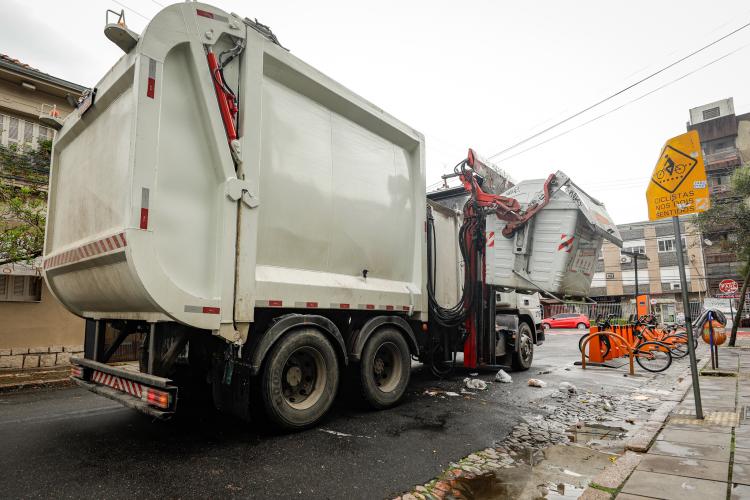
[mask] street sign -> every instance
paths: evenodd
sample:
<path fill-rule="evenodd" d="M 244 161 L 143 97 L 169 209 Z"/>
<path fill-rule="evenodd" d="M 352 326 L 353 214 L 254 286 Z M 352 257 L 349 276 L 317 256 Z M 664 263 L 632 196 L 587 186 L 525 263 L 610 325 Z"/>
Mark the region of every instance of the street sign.
<path fill-rule="evenodd" d="M 652 174 L 646 193 L 650 221 L 687 214 L 702 212 L 710 209 L 710 202 L 707 181 L 698 132 L 694 130 L 668 140 L 663 148 Z"/>
<path fill-rule="evenodd" d="M 720 292 L 724 294 L 733 294 L 737 292 L 739 288 L 738 284 L 735 280 L 729 279 L 725 279 L 720 282 L 719 287 Z"/>
<path fill-rule="evenodd" d="M 651 306 L 652 305 L 656 305 L 657 304 L 657 300 L 654 298 L 653 297 L 650 301 Z"/>

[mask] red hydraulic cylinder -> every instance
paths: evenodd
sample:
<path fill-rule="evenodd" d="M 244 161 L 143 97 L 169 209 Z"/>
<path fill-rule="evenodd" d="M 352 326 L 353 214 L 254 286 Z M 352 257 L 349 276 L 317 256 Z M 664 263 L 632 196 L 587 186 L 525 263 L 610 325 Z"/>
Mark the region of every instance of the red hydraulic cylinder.
<path fill-rule="evenodd" d="M 231 109 L 235 107 L 233 100 L 230 102 L 230 98 L 222 87 L 221 75 L 219 71 L 218 63 L 215 55 L 210 49 L 207 53 L 207 58 L 222 118 L 229 143 L 237 138 L 237 134 L 233 116 Z"/>

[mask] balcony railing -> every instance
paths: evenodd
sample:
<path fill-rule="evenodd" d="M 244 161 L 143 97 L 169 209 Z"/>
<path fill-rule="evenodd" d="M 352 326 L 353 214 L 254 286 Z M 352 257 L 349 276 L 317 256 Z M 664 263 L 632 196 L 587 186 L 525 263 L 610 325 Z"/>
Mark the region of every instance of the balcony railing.
<path fill-rule="evenodd" d="M 706 165 L 710 165 L 718 163 L 737 161 L 738 163 L 740 160 L 739 151 L 735 148 L 727 148 L 708 154 L 704 155 L 704 162 Z"/>

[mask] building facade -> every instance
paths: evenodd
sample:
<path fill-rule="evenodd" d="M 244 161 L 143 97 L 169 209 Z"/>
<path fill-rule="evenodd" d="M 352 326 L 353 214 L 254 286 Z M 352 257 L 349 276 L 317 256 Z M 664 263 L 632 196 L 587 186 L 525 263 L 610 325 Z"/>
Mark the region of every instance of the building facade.
<path fill-rule="evenodd" d="M 684 313 L 673 223 L 669 220 L 618 225 L 623 241 L 623 249 L 643 257 L 634 257 L 621 252 L 619 248 L 608 241 L 604 242 L 592 283 L 590 298 L 599 303 L 621 304 L 623 312 L 635 312 L 636 278 L 638 283 L 638 293 L 649 295 L 653 313 L 664 323 L 674 322 L 680 313 Z M 698 304 L 706 293 L 706 278 L 702 244 L 702 236 L 694 217 L 681 217 L 681 230 L 683 241 L 685 269 L 690 301 Z"/>
<path fill-rule="evenodd" d="M 32 368 L 67 363 L 67 359 L 81 347 L 83 336 L 83 320 L 69 313 L 50 293 L 41 277 L 41 272 L 36 263 L 12 263 L 0 265 L 0 362 L 0 368 Z M 55 131 L 44 125 L 39 118 L 43 113 L 55 112 L 61 119 L 73 110 L 67 99 L 68 94 L 75 100 L 84 92 L 84 87 L 44 73 L 8 56 L 0 54 L 0 145 L 17 149 L 36 148 L 40 140 L 52 140 Z M 17 172 L 11 173 L 0 163 L 0 175 L 7 184 L 24 184 L 24 177 Z"/>
<path fill-rule="evenodd" d="M 732 97 L 690 109 L 690 120 L 687 124 L 687 129 L 699 131 L 712 203 L 722 200 L 731 200 L 733 196 L 730 184 L 731 175 L 740 165 L 750 163 L 750 112 L 736 116 Z M 711 294 L 715 296 L 718 292 L 718 284 L 724 279 L 734 279 L 742 286 L 741 264 L 733 252 L 725 244 L 733 238 L 731 227 L 716 227 L 716 230 L 708 232 L 704 235 L 704 250 L 706 265 L 707 285 Z"/>

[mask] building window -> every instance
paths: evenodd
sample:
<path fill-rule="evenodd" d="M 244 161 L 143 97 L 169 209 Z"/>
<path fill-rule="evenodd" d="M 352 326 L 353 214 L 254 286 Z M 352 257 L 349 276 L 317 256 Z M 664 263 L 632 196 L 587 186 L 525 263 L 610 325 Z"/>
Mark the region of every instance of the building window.
<path fill-rule="evenodd" d="M 674 236 L 669 236 L 671 237 L 658 238 L 657 241 L 658 253 L 675 252 L 675 240 Z M 682 240 L 683 250 L 686 249 L 686 241 L 684 236 L 680 239 Z"/>
<path fill-rule="evenodd" d="M 13 117 L 9 117 L 8 140 L 9 143 L 17 143 L 18 141 L 19 126 L 19 122 L 18 118 Z"/>
<path fill-rule="evenodd" d="M 36 276 L 16 275 L 4 274 L 0 276 L 0 301 L 23 302 L 39 302 L 41 299 L 42 278 Z"/>
<path fill-rule="evenodd" d="M 24 131 L 23 140 L 25 144 L 27 144 L 31 145 L 33 136 L 33 127 L 34 127 L 33 123 L 27 122 L 29 121 L 24 121 Z"/>
<path fill-rule="evenodd" d="M 704 110 L 703 109 L 702 115 L 704 120 L 707 120 L 715 118 L 720 116 L 720 108 L 718 107 L 713 107 L 715 108 L 711 108 Z"/>

